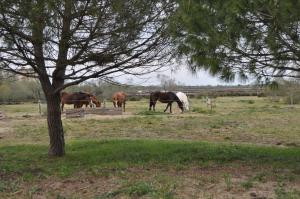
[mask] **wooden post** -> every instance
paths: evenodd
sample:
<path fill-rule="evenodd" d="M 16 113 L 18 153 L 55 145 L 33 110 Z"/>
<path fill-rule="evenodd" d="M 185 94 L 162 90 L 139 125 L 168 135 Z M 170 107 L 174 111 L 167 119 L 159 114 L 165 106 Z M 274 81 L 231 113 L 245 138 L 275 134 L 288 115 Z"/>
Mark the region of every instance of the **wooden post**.
<path fill-rule="evenodd" d="M 103 104 L 103 108 L 106 108 L 106 99 L 104 97 Z"/>
<path fill-rule="evenodd" d="M 39 98 L 38 102 L 39 112 L 40 116 L 42 113 L 41 106 L 41 102 Z"/>

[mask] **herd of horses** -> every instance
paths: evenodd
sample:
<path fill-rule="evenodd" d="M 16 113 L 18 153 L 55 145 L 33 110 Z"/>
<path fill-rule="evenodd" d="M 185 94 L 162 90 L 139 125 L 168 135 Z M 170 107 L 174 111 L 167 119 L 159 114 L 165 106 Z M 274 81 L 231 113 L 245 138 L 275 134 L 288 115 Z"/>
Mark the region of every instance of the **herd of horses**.
<path fill-rule="evenodd" d="M 151 92 L 150 94 L 149 107 L 150 112 L 151 110 L 155 111 L 155 106 L 158 100 L 159 101 L 168 105 L 166 107 L 164 111 L 165 113 L 169 107 L 170 113 L 172 113 L 172 105 L 175 101 L 182 112 L 190 110 L 189 109 L 189 104 L 188 99 L 185 93 L 179 92 L 176 93 L 172 92 L 165 92 L 157 91 L 155 92 Z M 62 92 L 61 95 L 61 110 L 63 111 L 65 103 L 66 104 L 71 104 L 76 108 L 81 108 L 85 105 L 86 107 L 90 106 L 91 107 L 101 107 L 101 102 L 97 99 L 95 95 L 85 92 L 76 92 L 72 93 Z M 124 92 L 120 91 L 113 94 L 112 98 L 113 106 L 116 108 L 122 108 L 125 113 L 125 106 L 126 104 L 127 96 Z"/>

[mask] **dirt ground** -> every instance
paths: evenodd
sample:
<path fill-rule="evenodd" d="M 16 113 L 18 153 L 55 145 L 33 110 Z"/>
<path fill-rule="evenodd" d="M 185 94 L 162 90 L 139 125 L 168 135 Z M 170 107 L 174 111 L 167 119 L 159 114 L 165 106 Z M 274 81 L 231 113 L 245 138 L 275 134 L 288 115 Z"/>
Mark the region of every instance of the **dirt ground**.
<path fill-rule="evenodd" d="M 79 172 L 76 176 L 62 179 L 53 176 L 33 182 L 28 183 L 24 182 L 20 184 L 20 190 L 6 197 L 9 198 L 32 198 L 36 199 L 55 198 L 157 198 L 169 198 L 165 196 L 168 195 L 172 198 L 189 199 L 195 198 L 202 199 L 230 199 L 234 198 L 239 199 L 272 199 L 279 198 L 277 193 L 282 187 L 291 190 L 300 188 L 300 179 L 295 179 L 283 185 L 268 175 L 267 168 L 258 168 L 254 170 L 250 167 L 213 167 L 203 168 L 195 166 L 190 168 L 180 169 L 150 168 L 146 169 L 142 168 L 130 168 L 125 170 L 107 171 L 99 171 L 99 173 L 93 175 Z M 133 184 L 144 183 L 151 185 L 155 191 L 139 195 L 138 190 L 134 193 L 124 191 Z"/>

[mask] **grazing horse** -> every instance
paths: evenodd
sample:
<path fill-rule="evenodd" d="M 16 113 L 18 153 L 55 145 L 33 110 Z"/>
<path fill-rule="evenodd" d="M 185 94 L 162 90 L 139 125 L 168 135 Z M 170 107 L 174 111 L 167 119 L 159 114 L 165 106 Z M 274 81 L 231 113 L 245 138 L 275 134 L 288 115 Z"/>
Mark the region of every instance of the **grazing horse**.
<path fill-rule="evenodd" d="M 171 92 L 162 92 L 158 91 L 150 93 L 150 99 L 149 106 L 149 110 L 151 110 L 153 106 L 153 111 L 155 111 L 155 107 L 157 100 L 158 100 L 163 103 L 167 103 L 167 107 L 164 111 L 165 113 L 169 106 L 170 108 L 170 113 L 172 113 L 172 104 L 175 100 L 176 101 L 178 105 L 182 112 L 183 112 L 183 104 L 180 100 L 175 93 Z"/>
<path fill-rule="evenodd" d="M 177 92 L 176 94 L 177 96 L 183 104 L 184 106 L 184 110 L 187 111 L 189 110 L 189 103 L 188 98 L 186 94 L 182 92 Z"/>
<path fill-rule="evenodd" d="M 87 108 L 88 104 L 91 108 L 96 106 L 97 107 L 101 107 L 101 102 L 95 97 L 97 96 L 88 93 L 84 93 L 87 94 L 89 97 L 89 101 L 85 100 L 81 101 L 79 101 L 78 106 L 77 108 L 81 108 L 84 104 Z M 82 93 L 84 92 L 79 92 Z"/>
<path fill-rule="evenodd" d="M 74 108 L 80 108 L 84 105 L 86 105 L 86 108 L 89 104 L 91 106 L 94 98 L 95 102 L 96 102 L 96 106 L 100 107 L 100 102 L 92 95 L 88 93 L 83 92 L 79 92 L 71 93 L 62 92 L 61 95 L 61 111 L 63 111 L 64 105 L 65 104 L 73 104 L 74 106 Z"/>
<path fill-rule="evenodd" d="M 127 95 L 123 92 L 117 92 L 113 94 L 112 98 L 113 104 L 115 108 L 118 107 L 122 107 L 123 104 L 123 109 L 125 113 L 126 96 Z"/>

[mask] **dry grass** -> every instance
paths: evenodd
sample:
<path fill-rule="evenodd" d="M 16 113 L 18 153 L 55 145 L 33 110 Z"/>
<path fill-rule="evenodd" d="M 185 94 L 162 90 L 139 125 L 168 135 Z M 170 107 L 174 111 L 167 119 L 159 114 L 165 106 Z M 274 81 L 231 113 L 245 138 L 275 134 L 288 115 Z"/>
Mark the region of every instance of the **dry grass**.
<path fill-rule="evenodd" d="M 66 135 L 66 140 L 81 140 L 111 138 L 176 139 L 198 141 L 203 141 L 226 142 L 260 144 L 273 145 L 300 146 L 300 136 L 298 128 L 298 122 L 300 118 L 300 106 L 296 106 L 290 107 L 279 103 L 275 104 L 263 98 L 250 97 L 218 98 L 216 108 L 211 113 L 201 100 L 192 99 L 192 111 L 180 115 L 176 106 L 174 108 L 176 113 L 172 114 L 162 114 L 164 104 L 158 104 L 157 113 L 153 115 L 147 111 L 147 101 L 128 102 L 127 107 L 127 112 L 122 116 L 99 116 L 89 115 L 82 119 L 63 119 Z M 7 114 L 8 119 L 0 122 L 0 145 L 29 143 L 48 144 L 48 138 L 46 122 L 46 118 L 37 114 L 36 105 L 28 104 L 20 105 L 2 106 L 1 108 Z"/>

